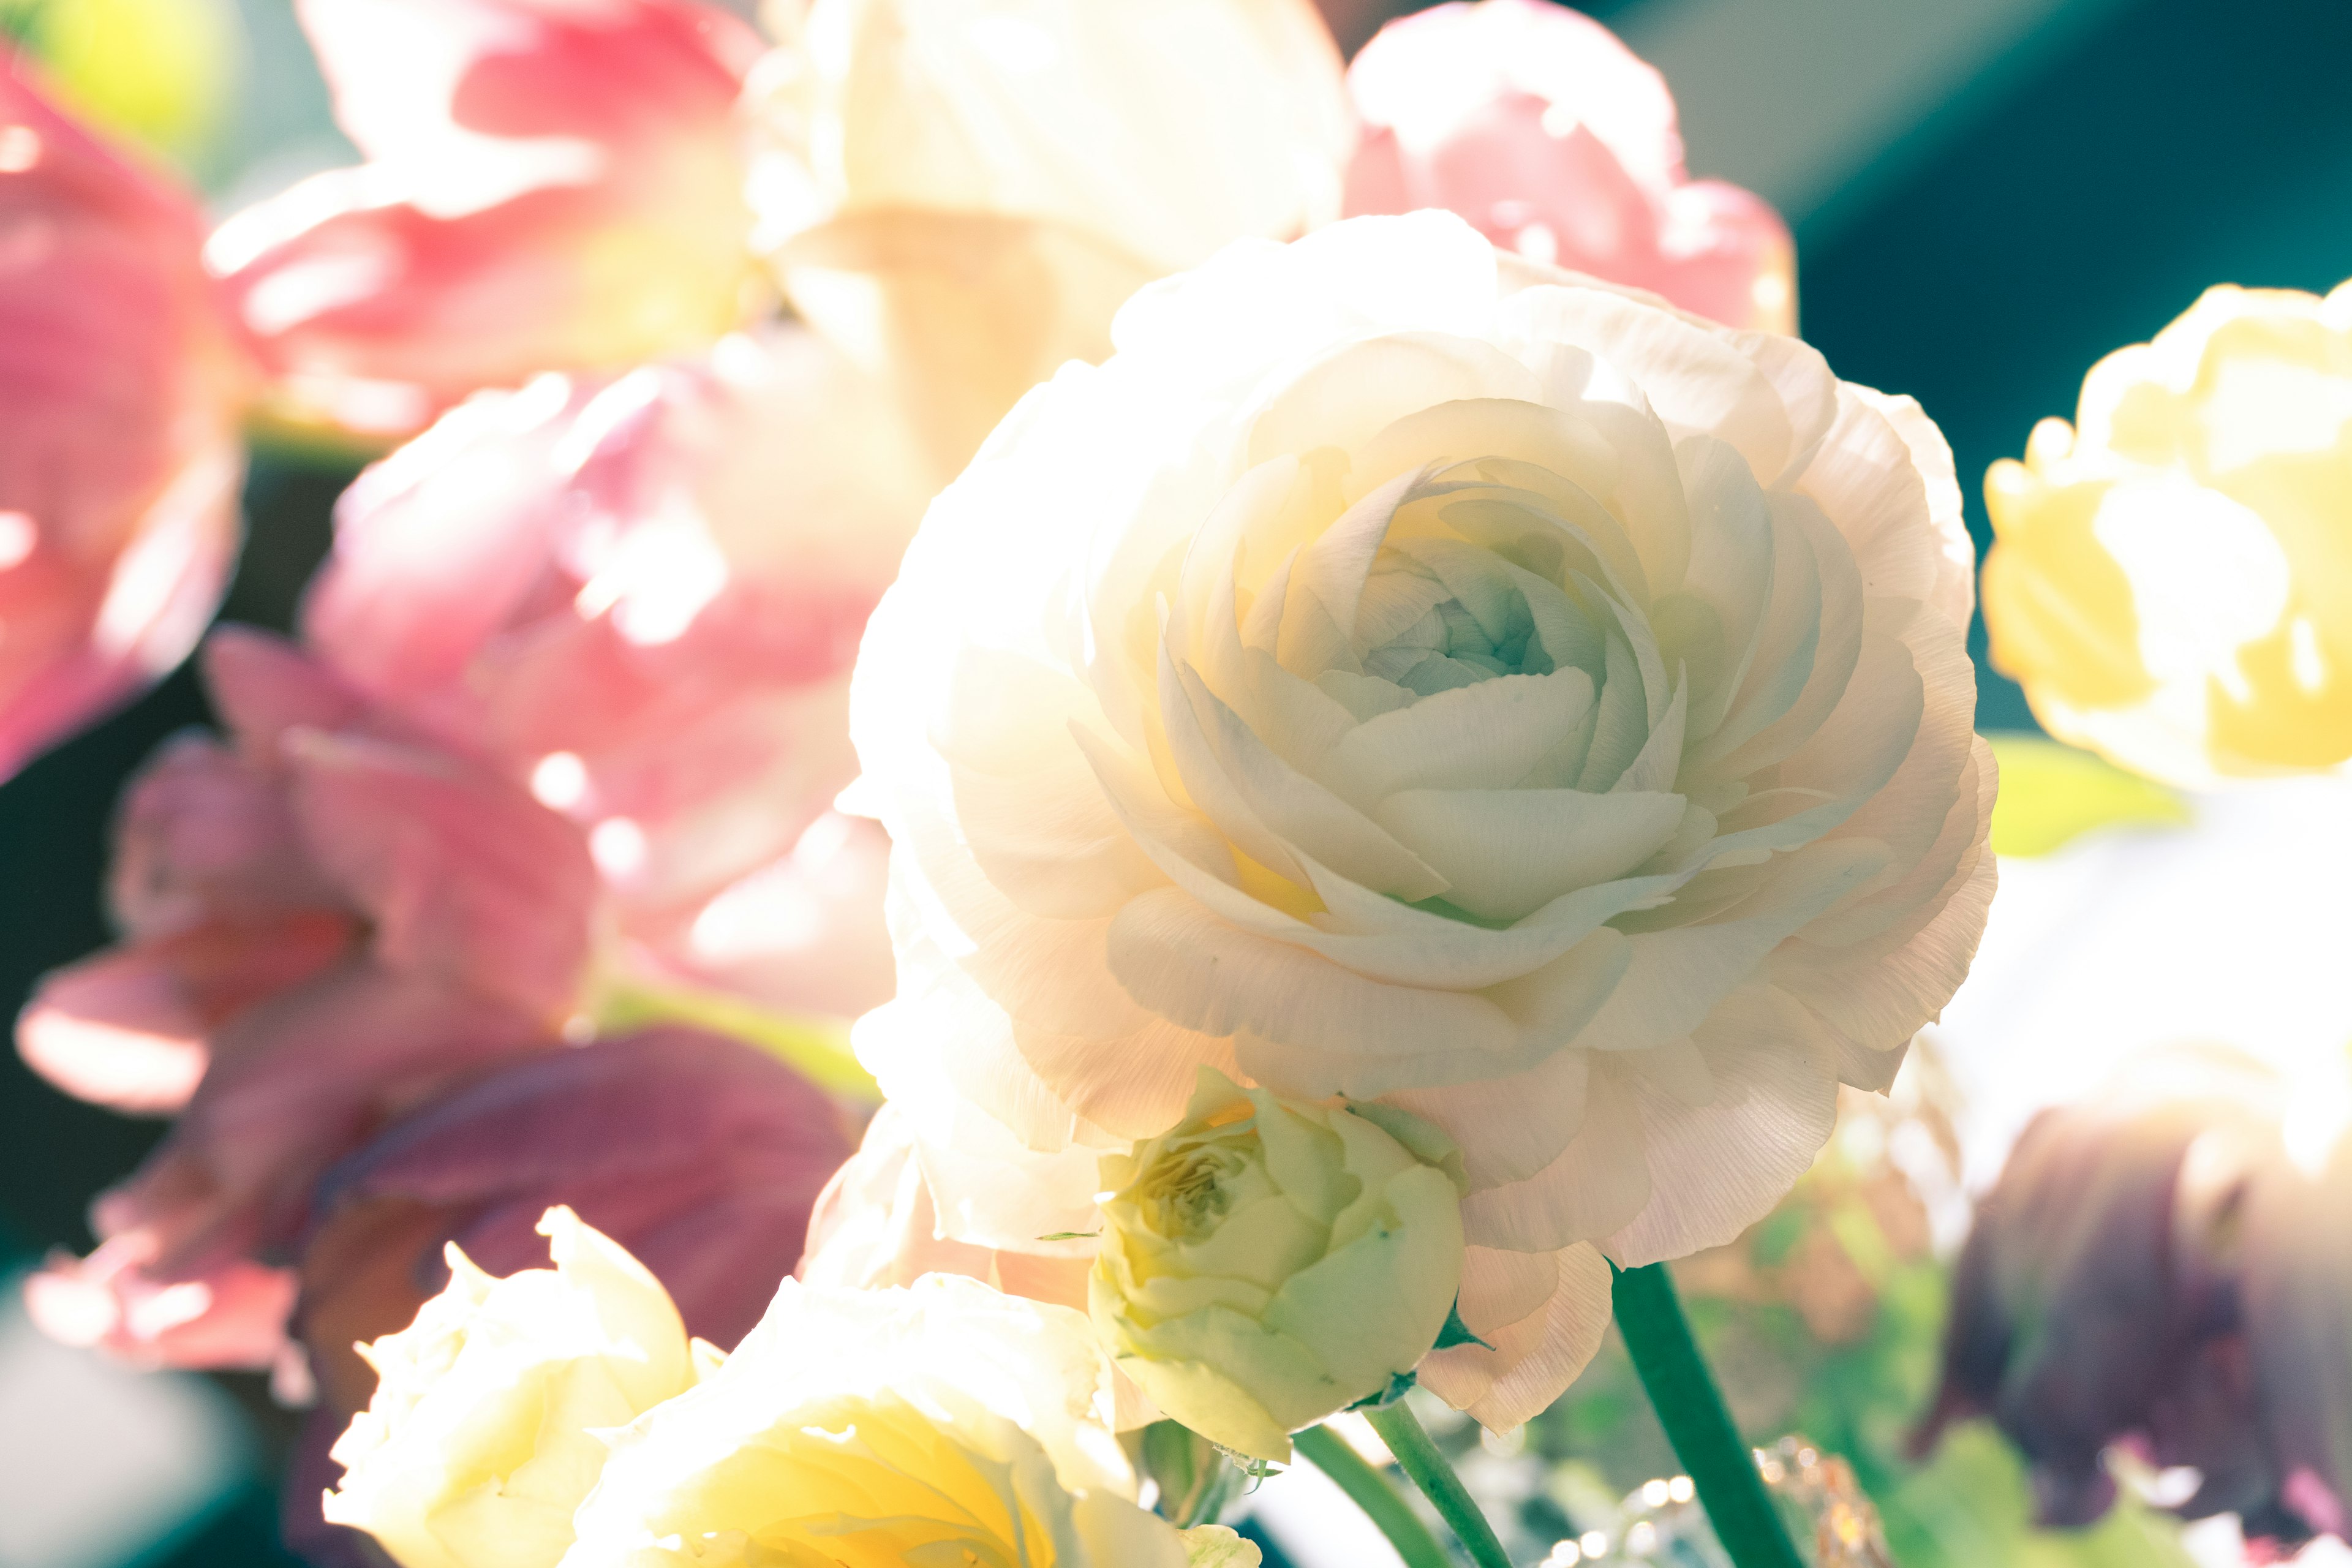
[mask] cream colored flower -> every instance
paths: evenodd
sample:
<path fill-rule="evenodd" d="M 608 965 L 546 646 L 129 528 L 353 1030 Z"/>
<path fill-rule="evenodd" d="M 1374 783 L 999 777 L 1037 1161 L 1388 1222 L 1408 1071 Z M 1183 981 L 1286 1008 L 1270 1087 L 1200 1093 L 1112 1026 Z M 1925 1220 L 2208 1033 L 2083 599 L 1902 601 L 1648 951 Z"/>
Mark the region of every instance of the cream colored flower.
<path fill-rule="evenodd" d="M 1090 1313 L 1119 1366 L 1166 1414 L 1223 1447 L 1270 1461 L 1290 1458 L 1289 1434 L 1389 1387 L 1392 1379 L 1411 1373 L 1439 1338 L 1459 1288 L 1463 1254 L 1457 1151 L 1428 1123 L 1388 1107 L 1334 1108 L 1284 1101 L 1265 1090 L 1244 1090 L 1206 1067 L 1182 1120 L 1169 1131 L 1101 1161 L 1105 1236 L 1090 1284 Z"/>
<path fill-rule="evenodd" d="M 775 0 L 770 20 L 786 40 L 754 79 L 750 95 L 769 147 L 752 179 L 764 238 L 799 310 L 874 368 L 898 370 L 950 468 L 958 468 L 1013 402 L 1067 358 L 1103 358 L 1112 312 L 1141 283 L 1198 263 L 1237 237 L 1287 238 L 1336 216 L 1351 132 L 1337 50 L 1309 0 Z"/>
<path fill-rule="evenodd" d="M 564 1568 L 656 1568 L 662 1564 L 894 1568 L 902 1563 L 985 1563 L 1005 1568 L 1187 1568 L 1187 1546 L 1173 1527 L 1135 1505 L 1135 1478 L 1111 1430 L 1110 1368 L 1080 1313 L 1005 1296 L 971 1280 L 940 1274 L 904 1289 L 833 1290 L 786 1281 L 766 1317 L 715 1374 L 620 1433 L 597 1488 L 577 1514 L 578 1538 Z"/>
<path fill-rule="evenodd" d="M 1106 366 L 1069 367 L 1027 399 L 932 510 L 862 647 L 852 717 L 869 793 L 893 837 L 900 996 L 861 1027 L 860 1050 L 914 1128 L 944 1232 L 991 1247 L 1093 1228 L 1088 1153 L 1166 1131 L 1202 1065 L 1292 1099 L 1378 1100 L 1436 1123 L 1466 1160 L 1464 1320 L 1498 1350 L 1461 1347 L 1440 1391 L 1507 1425 L 1556 1395 L 1600 1333 L 1607 1276 L 1590 1243 L 1633 1265 L 1730 1239 L 1788 1188 L 1829 1133 L 1839 1080 L 1879 1087 L 1965 973 L 1990 891 L 1990 756 L 1971 734 L 1970 556 L 1946 447 L 1915 404 L 1840 383 L 1801 342 L 1715 327 L 1622 290 L 1507 261 L 1458 219 L 1429 214 L 1341 223 L 1286 247 L 1245 244 L 1130 302 Z"/>
<path fill-rule="evenodd" d="M 331 1451 L 347 1473 L 324 1502 L 327 1520 L 368 1531 L 404 1568 L 551 1568 L 572 1542 L 572 1512 L 594 1484 L 608 1452 L 597 1430 L 622 1426 L 694 1384 L 698 1355 L 672 1303 L 657 1280 L 619 1247 L 560 1206 L 541 1221 L 556 1267 L 492 1279 L 450 1246 L 451 1283 L 421 1309 L 413 1326 L 362 1348 L 380 1380 L 369 1409 L 356 1417 Z"/>
<path fill-rule="evenodd" d="M 2159 779 L 2193 786 L 2248 776 L 2342 769 L 2352 757 L 2352 283 L 2325 298 L 2292 291 L 2214 288 L 2152 341 L 2111 353 L 2085 377 L 2075 428 L 2052 418 L 2034 428 L 2023 462 L 1997 462 L 1986 480 L 1995 542 L 1984 568 L 1985 611 L 1995 666 L 2019 681 L 2048 730 Z"/>

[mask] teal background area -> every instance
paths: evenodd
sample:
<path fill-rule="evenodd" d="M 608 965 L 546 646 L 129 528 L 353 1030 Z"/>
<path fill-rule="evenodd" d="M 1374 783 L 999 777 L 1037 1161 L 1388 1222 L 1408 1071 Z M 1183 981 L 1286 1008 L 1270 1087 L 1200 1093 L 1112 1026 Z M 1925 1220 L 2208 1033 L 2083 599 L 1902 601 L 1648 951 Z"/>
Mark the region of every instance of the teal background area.
<path fill-rule="evenodd" d="M 1980 476 L 1995 458 L 2018 453 L 2037 417 L 2071 414 L 2084 371 L 2105 352 L 2148 336 L 2217 281 L 2323 290 L 2352 272 L 2352 12 L 2343 0 L 2097 0 L 2086 24 L 2059 5 L 2051 20 L 1946 90 L 1954 111 L 1941 120 L 1922 105 L 1917 129 L 1892 138 L 1850 178 L 1854 194 L 1798 220 L 1801 328 L 1843 377 L 1916 396 L 1951 440 L 1980 550 L 1985 537 Z M 184 669 L 139 703 L 0 785 L 0 1001 L 12 1015 L 37 974 L 98 947 L 107 935 L 99 905 L 108 819 L 122 780 L 163 737 L 207 715 Z M 67 1100 L 31 1077 L 11 1054 L 0 1054 L 0 1264 L 19 1265 L 53 1247 L 87 1248 L 83 1213 L 91 1194 L 131 1167 L 160 1130 Z M 328 509 L 349 472 L 259 461 L 247 489 L 252 539 L 226 614 L 281 628 L 326 542 Z M 269 1415 L 254 1380 L 232 1380 L 257 1458 L 252 1481 L 144 1558 L 141 1568 L 264 1568 L 279 1561 L 268 1474 L 291 1425 Z M 2032 723 L 2017 688 L 1981 668 L 1979 725 L 2017 729 Z M 1633 32 L 1646 5 L 1598 2 L 1588 8 Z M 1695 136 L 1694 173 L 1718 174 Z M 284 92 L 309 102 L 316 85 L 289 79 Z"/>

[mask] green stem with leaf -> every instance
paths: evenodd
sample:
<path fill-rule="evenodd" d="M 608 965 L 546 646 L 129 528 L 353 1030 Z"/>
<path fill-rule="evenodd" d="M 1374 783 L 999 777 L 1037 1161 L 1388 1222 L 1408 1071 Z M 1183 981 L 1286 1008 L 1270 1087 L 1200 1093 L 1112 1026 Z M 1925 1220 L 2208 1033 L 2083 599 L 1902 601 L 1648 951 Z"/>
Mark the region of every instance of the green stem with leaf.
<path fill-rule="evenodd" d="M 1737 1568 L 1802 1568 L 1802 1563 L 1762 1481 L 1751 1447 L 1740 1437 L 1693 1336 L 1669 1275 L 1662 1263 L 1615 1272 L 1612 1295 L 1615 1319 L 1643 1386 L 1684 1469 L 1690 1475 L 1716 1534 Z"/>

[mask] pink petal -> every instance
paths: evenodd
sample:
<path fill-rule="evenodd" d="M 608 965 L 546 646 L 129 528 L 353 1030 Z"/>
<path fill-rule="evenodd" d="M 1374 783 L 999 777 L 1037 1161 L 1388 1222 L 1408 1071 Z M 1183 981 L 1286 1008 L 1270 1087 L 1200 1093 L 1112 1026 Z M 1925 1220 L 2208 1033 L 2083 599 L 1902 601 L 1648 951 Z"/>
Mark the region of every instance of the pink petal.
<path fill-rule="evenodd" d="M 280 742 L 287 731 L 297 728 L 340 729 L 359 722 L 368 710 L 364 699 L 334 673 L 283 637 L 251 627 L 224 625 L 206 639 L 201 661 L 208 695 L 248 761 L 265 769 L 280 765 Z"/>
<path fill-rule="evenodd" d="M 318 1174 L 386 1122 L 501 1060 L 557 1044 L 534 1017 L 463 992 L 352 961 L 247 1009 L 214 1033 L 210 1068 L 172 1132 L 130 1179 L 94 1205 L 93 1225 L 106 1237 L 137 1237 L 160 1277 L 177 1279 L 289 1245 L 304 1223 Z"/>
<path fill-rule="evenodd" d="M 1500 246 L 1537 260 L 1658 293 L 1681 307 L 1733 325 L 1784 331 L 1793 330 L 1793 253 L 1786 226 L 1761 199 L 1727 184 L 1687 182 L 1674 104 L 1662 78 L 1594 20 L 1548 0 L 1456 0 L 1390 23 L 1354 59 L 1348 80 L 1364 131 L 1347 175 L 1344 206 L 1349 216 L 1443 206 L 1465 217 Z"/>
<path fill-rule="evenodd" d="M 730 113 L 759 40 L 733 17 L 687 0 L 309 0 L 299 9 L 334 90 L 338 117 L 373 162 L 318 176 L 230 220 L 210 251 L 240 315 L 295 400 L 355 428 L 406 432 L 478 387 L 518 384 L 538 371 L 614 365 L 702 345 L 739 321 L 751 276 Z"/>
<path fill-rule="evenodd" d="M 381 962 L 394 970 L 437 976 L 507 1000 L 557 1026 L 573 1010 L 586 962 L 597 894 L 595 874 L 579 830 L 511 784 L 439 752 L 362 738 L 299 731 L 289 740 L 297 816 L 319 866 L 373 922 L 374 949 Z"/>
<path fill-rule="evenodd" d="M 34 92 L 8 46 L 0 42 L 0 776 L 176 666 L 193 646 L 218 601 L 238 536 L 237 488 L 242 458 L 236 428 L 246 374 L 198 260 L 198 216 L 189 198 L 117 158 Z"/>
<path fill-rule="evenodd" d="M 236 1260 L 194 1278 L 166 1282 L 146 1275 L 142 1246 L 136 1240 L 104 1244 L 88 1258 L 56 1258 L 26 1282 L 26 1306 L 37 1325 L 59 1342 L 100 1350 L 142 1367 L 266 1369 L 276 1363 L 286 1347 L 285 1329 L 297 1292 L 292 1271 Z"/>
<path fill-rule="evenodd" d="M 26 1062 L 65 1092 L 131 1114 L 170 1114 L 185 1104 L 210 1063 L 209 1037 L 227 1017 L 262 999 L 306 982 L 348 954 L 355 936 L 350 921 L 329 911 L 305 910 L 252 921 L 217 921 L 101 954 L 46 976 L 17 1023 L 17 1047 Z"/>
<path fill-rule="evenodd" d="M 300 909 L 340 910 L 344 901 L 314 867 L 299 837 L 283 779 L 264 773 L 207 736 L 184 734 L 166 742 L 129 786 L 120 811 L 109 888 L 110 908 L 121 926 L 136 936 L 183 931 L 217 918 L 248 921 Z"/>
<path fill-rule="evenodd" d="M 731 1038 L 668 1027 L 509 1065 L 425 1107 L 388 1129 L 331 1172 L 320 1190 L 324 1229 L 306 1268 L 306 1310 L 348 1289 L 320 1259 L 337 1251 L 335 1234 L 355 1224 L 383 1234 L 391 1213 L 431 1211 L 430 1225 L 406 1236 L 410 1279 L 422 1289 L 437 1287 L 439 1242 L 452 1237 L 492 1273 L 529 1267 L 544 1252 L 534 1227 L 550 1204 L 564 1203 L 624 1244 L 666 1283 L 695 1333 L 731 1345 L 761 1314 L 778 1282 L 791 1270 L 819 1190 L 850 1151 L 841 1115 L 830 1099 L 763 1052 Z M 354 1309 L 348 1301 L 317 1305 L 348 1327 Z"/>

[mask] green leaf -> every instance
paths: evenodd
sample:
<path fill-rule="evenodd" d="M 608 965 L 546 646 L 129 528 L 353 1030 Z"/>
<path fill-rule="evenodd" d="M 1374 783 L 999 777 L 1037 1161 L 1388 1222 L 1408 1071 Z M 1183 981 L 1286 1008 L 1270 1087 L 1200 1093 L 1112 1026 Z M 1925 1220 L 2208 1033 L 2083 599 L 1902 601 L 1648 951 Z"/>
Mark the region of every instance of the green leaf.
<path fill-rule="evenodd" d="M 1460 1315 L 1457 1298 L 1455 1303 L 1449 1310 L 1448 1316 L 1433 1346 L 1433 1350 L 1443 1350 L 1464 1344 L 1474 1344 L 1491 1350 L 1495 1348 L 1468 1329 Z"/>
<path fill-rule="evenodd" d="M 1098 1238 L 1103 1233 L 1099 1230 L 1087 1232 L 1066 1231 L 1044 1234 L 1034 1238 L 1042 1242 L 1057 1242 L 1082 1239 L 1090 1239 Z"/>
<path fill-rule="evenodd" d="M 2000 770 L 2000 788 L 1992 816 L 1991 843 L 1997 855 L 2029 858 L 2049 854 L 2087 830 L 2119 826 L 2177 827 L 2193 820 L 2189 805 L 2171 789 L 2123 770 L 2093 754 L 2035 735 L 2012 733 L 1988 735 Z"/>

